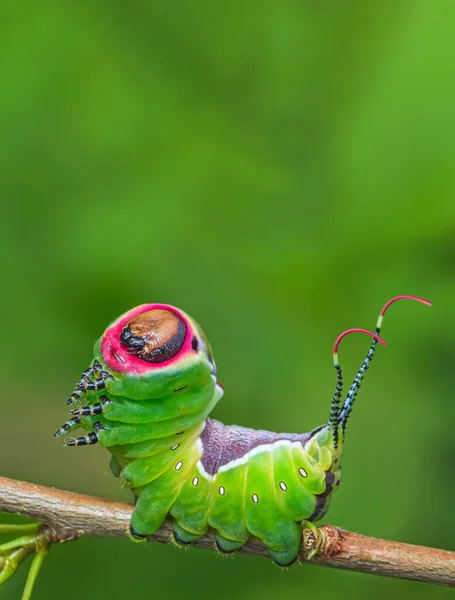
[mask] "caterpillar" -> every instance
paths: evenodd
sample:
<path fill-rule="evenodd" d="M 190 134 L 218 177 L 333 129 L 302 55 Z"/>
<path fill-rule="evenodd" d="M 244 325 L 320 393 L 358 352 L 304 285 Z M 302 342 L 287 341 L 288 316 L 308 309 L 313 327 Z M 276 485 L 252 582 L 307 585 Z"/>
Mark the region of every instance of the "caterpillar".
<path fill-rule="evenodd" d="M 129 531 L 132 541 L 141 541 L 158 529 L 168 515 L 172 516 L 174 541 L 179 545 L 192 543 L 212 528 L 216 531 L 216 545 L 221 552 L 230 553 L 241 548 L 252 535 L 262 539 L 276 563 L 285 567 L 295 562 L 301 543 L 303 525 L 315 523 L 326 514 L 333 494 L 341 482 L 341 460 L 347 423 L 363 378 L 374 355 L 377 343 L 386 344 L 379 336 L 386 311 L 395 301 L 408 298 L 431 306 L 430 301 L 414 296 L 396 296 L 381 309 L 375 333 L 362 329 L 349 329 L 339 336 L 334 345 L 333 357 L 337 378 L 327 423 L 303 434 L 278 433 L 235 426 L 226 426 L 208 416 L 224 394 L 217 377 L 217 369 L 208 340 L 197 322 L 184 312 L 168 304 L 145 304 L 128 311 L 111 324 L 94 346 L 94 358 L 90 366 L 82 375 L 68 401 L 72 417 L 55 433 L 56 437 L 65 436 L 78 428 L 86 429 L 87 435 L 66 440 L 66 446 L 77 447 L 99 443 L 111 452 L 111 471 L 136 497 Z M 338 357 L 338 348 L 342 338 L 354 332 L 361 332 L 373 337 L 370 349 L 342 402 L 343 376 Z"/>

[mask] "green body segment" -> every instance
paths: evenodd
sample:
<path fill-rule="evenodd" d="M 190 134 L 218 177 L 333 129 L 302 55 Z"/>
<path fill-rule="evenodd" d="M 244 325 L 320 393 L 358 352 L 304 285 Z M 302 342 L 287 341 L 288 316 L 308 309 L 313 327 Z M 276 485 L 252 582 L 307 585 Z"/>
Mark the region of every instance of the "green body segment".
<path fill-rule="evenodd" d="M 316 521 L 325 514 L 333 492 L 340 481 L 341 444 L 335 447 L 332 429 L 327 424 L 308 434 L 277 434 L 232 426 L 227 427 L 207 417 L 224 393 L 217 381 L 216 371 L 209 347 L 198 325 L 185 314 L 193 331 L 201 341 L 197 351 L 188 352 L 174 363 L 142 373 L 115 371 L 107 364 L 99 341 L 95 346 L 95 362 L 112 375 L 102 391 L 89 391 L 84 394 L 84 404 L 93 407 L 102 401 L 102 413 L 81 417 L 80 425 L 88 431 L 97 433 L 97 440 L 112 453 L 111 470 L 136 495 L 136 503 L 131 522 L 131 536 L 136 540 L 151 534 L 160 527 L 167 515 L 173 516 L 175 538 L 178 543 L 190 543 L 206 533 L 209 527 L 216 529 L 218 549 L 226 553 L 241 547 L 251 535 L 257 536 L 267 545 L 273 558 L 281 565 L 291 564 L 298 554 L 302 537 L 302 520 Z"/>
<path fill-rule="evenodd" d="M 97 423 L 99 442 L 112 452 L 111 469 L 127 487 L 132 488 L 137 500 L 131 523 L 132 531 L 140 537 L 154 533 L 169 513 L 174 519 L 176 540 L 188 544 L 206 533 L 209 527 L 216 529 L 218 546 L 224 553 L 238 549 L 254 534 L 268 546 L 273 557 L 279 564 L 288 565 L 296 558 L 301 542 L 303 520 L 318 520 L 326 513 L 332 492 L 339 483 L 341 474 L 339 467 L 341 450 L 335 449 L 330 429 L 326 426 L 311 436 L 301 436 L 293 441 L 271 433 L 277 440 L 255 446 L 209 474 L 204 468 L 204 452 L 211 451 L 222 455 L 224 441 L 211 450 L 204 445 L 203 434 L 208 425 L 215 423 L 206 417 L 222 396 L 222 390 L 209 374 L 205 385 L 190 386 L 159 399 L 139 399 L 114 395 L 108 386 L 104 395 L 109 398 L 102 415 L 83 417 L 80 424 L 91 432 Z M 251 430 L 238 427 L 237 434 L 251 437 Z M 93 404 L 99 400 L 99 394 L 93 392 L 88 403 Z M 130 383 L 128 393 L 135 394 Z"/>

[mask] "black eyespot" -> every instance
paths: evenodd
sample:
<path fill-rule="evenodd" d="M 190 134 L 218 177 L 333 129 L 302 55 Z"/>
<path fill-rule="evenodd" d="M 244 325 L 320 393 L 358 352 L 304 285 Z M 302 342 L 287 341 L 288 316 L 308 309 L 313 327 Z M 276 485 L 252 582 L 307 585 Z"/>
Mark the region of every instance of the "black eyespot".
<path fill-rule="evenodd" d="M 191 346 L 193 351 L 197 352 L 198 350 L 199 345 L 198 340 L 196 336 L 193 336 Z"/>

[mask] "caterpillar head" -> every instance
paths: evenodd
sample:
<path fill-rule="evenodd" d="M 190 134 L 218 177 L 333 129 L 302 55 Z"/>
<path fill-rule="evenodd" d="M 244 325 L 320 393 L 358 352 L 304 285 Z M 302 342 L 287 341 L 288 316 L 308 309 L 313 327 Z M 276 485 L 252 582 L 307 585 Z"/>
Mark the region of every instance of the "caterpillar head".
<path fill-rule="evenodd" d="M 137 399 L 158 398 L 167 395 L 180 388 L 202 385 L 211 380 L 216 383 L 216 370 L 210 346 L 200 326 L 190 317 L 182 311 L 169 305 L 161 304 L 144 304 L 127 312 L 109 326 L 95 346 L 95 357 L 113 374 L 115 379 L 109 382 L 109 391 L 115 394 Z"/>

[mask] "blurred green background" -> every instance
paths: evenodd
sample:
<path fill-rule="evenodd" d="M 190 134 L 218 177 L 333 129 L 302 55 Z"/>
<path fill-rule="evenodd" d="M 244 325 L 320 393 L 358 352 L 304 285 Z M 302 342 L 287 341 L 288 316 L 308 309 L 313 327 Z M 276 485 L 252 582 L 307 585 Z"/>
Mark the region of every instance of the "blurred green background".
<path fill-rule="evenodd" d="M 335 379 L 331 354 L 334 338 L 347 327 L 374 327 L 380 306 L 394 294 L 419 294 L 435 301 L 432 309 L 404 302 L 393 307 L 382 330 L 389 348 L 380 348 L 351 418 L 344 460 L 344 480 L 327 517 L 330 523 L 373 536 L 454 549 L 454 428 L 453 369 L 455 358 L 455 3 L 447 1 L 283 2 L 74 2 L 9 3 L 1 8 L 0 151 L 2 294 L 0 474 L 15 478 L 121 500 L 130 498 L 108 472 L 108 454 L 102 447 L 67 449 L 51 435 L 66 419 L 66 400 L 80 374 L 90 361 L 92 344 L 112 318 L 141 302 L 169 302 L 186 310 L 202 324 L 212 344 L 226 394 L 214 415 L 225 422 L 275 430 L 309 430 L 326 420 Z M 53 548 L 37 585 L 35 599 L 142 598 L 305 598 L 449 598 L 449 589 L 300 565 L 284 572 L 266 560 L 244 555 L 225 561 L 211 552 L 151 544 L 143 548 L 121 539 L 86 539 Z M 344 342 L 340 356 L 347 376 L 354 375 L 370 342 L 360 335 Z M 0 591 L 0 598 L 18 598 L 27 572 L 25 568 Z"/>

